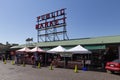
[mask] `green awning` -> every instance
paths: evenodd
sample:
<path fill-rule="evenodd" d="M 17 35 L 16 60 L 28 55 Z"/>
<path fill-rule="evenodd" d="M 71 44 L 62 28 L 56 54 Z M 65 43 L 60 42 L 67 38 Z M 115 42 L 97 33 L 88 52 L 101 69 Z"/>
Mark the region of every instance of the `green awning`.
<path fill-rule="evenodd" d="M 50 48 L 41 48 L 46 51 L 52 49 Z"/>
<path fill-rule="evenodd" d="M 94 45 L 92 46 L 84 46 L 86 49 L 91 50 L 95 50 L 102 49 L 106 49 L 106 46 L 104 45 Z"/>

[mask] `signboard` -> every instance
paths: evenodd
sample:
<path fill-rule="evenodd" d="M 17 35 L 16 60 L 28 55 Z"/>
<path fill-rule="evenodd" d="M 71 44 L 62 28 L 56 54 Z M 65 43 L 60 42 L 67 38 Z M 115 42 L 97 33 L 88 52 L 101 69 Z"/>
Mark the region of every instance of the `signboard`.
<path fill-rule="evenodd" d="M 66 8 L 64 8 L 53 12 L 42 15 L 37 17 L 37 23 L 35 27 L 38 32 L 37 33 L 38 42 L 39 42 L 41 38 L 41 41 L 46 41 L 44 42 L 49 41 L 63 40 L 68 39 L 66 28 L 66 16 L 65 18 L 66 13 L 65 12 Z M 61 35 L 62 35 L 62 37 L 58 36 Z M 60 29 L 61 28 L 63 29 Z"/>
<path fill-rule="evenodd" d="M 55 26 L 62 25 L 60 24 L 65 24 L 66 23 L 65 20 L 66 19 L 65 14 L 65 9 L 60 9 L 62 10 L 57 10 L 57 11 L 45 14 L 37 17 L 37 20 L 38 24 L 36 25 L 36 29 L 42 29 L 49 28 Z M 61 18 L 59 18 L 60 16 L 64 16 Z M 51 20 L 49 21 L 46 20 Z M 43 22 L 44 21 L 46 22 Z"/>

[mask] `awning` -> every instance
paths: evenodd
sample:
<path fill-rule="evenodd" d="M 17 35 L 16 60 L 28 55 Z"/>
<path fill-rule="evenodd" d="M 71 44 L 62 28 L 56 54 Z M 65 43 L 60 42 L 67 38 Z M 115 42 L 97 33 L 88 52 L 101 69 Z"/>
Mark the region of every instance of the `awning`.
<path fill-rule="evenodd" d="M 45 48 L 41 48 L 46 51 L 52 49 L 48 47 L 43 47 Z"/>
<path fill-rule="evenodd" d="M 91 50 L 97 50 L 102 49 L 106 49 L 106 46 L 104 45 L 90 45 L 88 46 L 84 46 L 86 49 Z"/>

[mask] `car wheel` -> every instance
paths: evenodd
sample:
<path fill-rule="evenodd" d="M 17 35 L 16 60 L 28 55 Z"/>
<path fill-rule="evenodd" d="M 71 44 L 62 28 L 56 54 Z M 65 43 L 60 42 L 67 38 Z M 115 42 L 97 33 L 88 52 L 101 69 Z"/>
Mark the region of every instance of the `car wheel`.
<path fill-rule="evenodd" d="M 114 71 L 106 70 L 108 74 L 109 73 L 111 74 L 114 73 Z"/>

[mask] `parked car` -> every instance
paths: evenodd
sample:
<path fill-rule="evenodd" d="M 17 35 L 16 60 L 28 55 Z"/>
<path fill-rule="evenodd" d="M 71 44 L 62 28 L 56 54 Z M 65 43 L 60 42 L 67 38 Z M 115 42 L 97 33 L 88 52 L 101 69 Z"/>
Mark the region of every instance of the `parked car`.
<path fill-rule="evenodd" d="M 107 62 L 105 68 L 108 73 L 110 73 L 119 72 L 120 74 L 120 60 L 118 59 L 112 61 L 111 62 Z"/>

